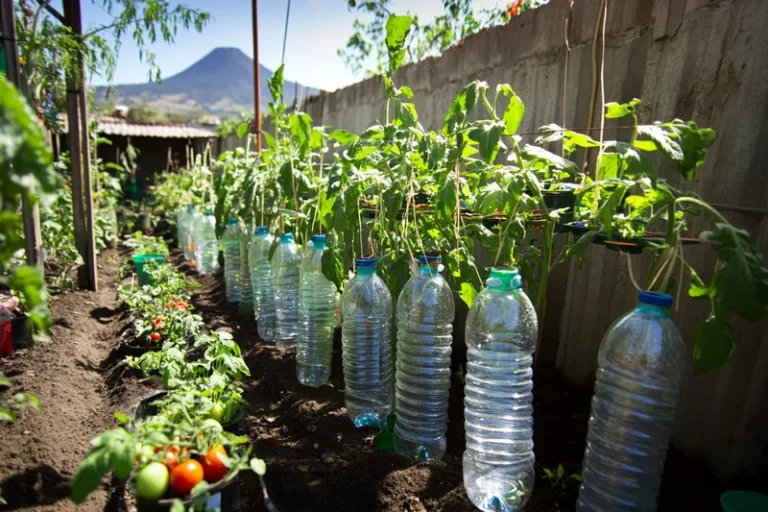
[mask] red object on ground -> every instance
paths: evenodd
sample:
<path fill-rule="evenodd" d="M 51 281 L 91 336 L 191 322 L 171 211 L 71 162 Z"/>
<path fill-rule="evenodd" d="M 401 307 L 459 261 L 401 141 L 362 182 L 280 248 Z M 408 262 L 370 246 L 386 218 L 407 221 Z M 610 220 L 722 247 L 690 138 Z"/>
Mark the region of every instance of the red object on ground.
<path fill-rule="evenodd" d="M 13 352 L 12 337 L 12 322 L 9 320 L 0 324 L 0 355 L 8 355 Z"/>

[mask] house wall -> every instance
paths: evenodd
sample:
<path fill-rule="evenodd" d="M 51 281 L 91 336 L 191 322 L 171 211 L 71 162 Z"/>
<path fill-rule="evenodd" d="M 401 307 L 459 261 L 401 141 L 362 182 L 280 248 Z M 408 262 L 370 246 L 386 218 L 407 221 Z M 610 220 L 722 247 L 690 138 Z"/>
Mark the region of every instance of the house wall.
<path fill-rule="evenodd" d="M 693 183 L 683 183 L 668 169 L 661 168 L 661 176 L 721 207 L 728 220 L 748 230 L 764 254 L 768 254 L 768 224 L 765 220 L 768 153 L 768 30 L 768 2 L 760 0 L 609 0 L 605 47 L 605 101 L 627 101 L 635 97 L 644 99 L 639 112 L 641 121 L 681 118 L 714 128 L 719 136 Z M 441 56 L 402 68 L 394 82 L 412 87 L 421 123 L 428 128 L 439 128 L 451 101 L 463 86 L 475 79 L 486 80 L 490 86 L 509 82 L 526 103 L 526 116 L 519 131 L 530 141 L 537 127 L 553 122 L 580 130 L 587 126 L 593 79 L 593 39 L 600 0 L 578 0 L 570 14 L 570 54 L 565 50 L 564 21 L 568 15 L 568 0 L 555 0 L 512 20 L 508 25 L 483 31 Z M 766 322 L 750 325 L 738 322 L 737 349 L 731 362 L 716 372 L 696 377 L 691 366 L 685 376 L 674 431 L 673 445 L 708 462 L 723 479 L 741 471 L 768 476 L 768 331 Z M 598 346 L 610 323 L 633 306 L 637 296 L 629 278 L 627 257 L 594 245 L 583 263 L 574 261 L 555 270 L 549 285 L 542 360 L 556 365 L 571 382 L 590 383 L 594 379 Z M 334 92 L 308 98 L 303 106 L 315 122 L 359 133 L 383 117 L 383 89 L 378 76 Z M 706 308 L 685 299 L 685 287 L 674 316 L 692 354 L 693 326 L 706 315 Z M 697 268 L 712 269 L 714 262 L 712 251 L 705 246 L 689 246 L 685 254 Z M 635 276 L 645 275 L 649 263 L 642 255 L 631 258 Z M 705 221 L 694 220 L 689 227 L 694 236 L 709 226 Z M 609 129 L 605 137 L 613 138 L 616 131 Z M 597 45 L 598 69 L 601 48 Z M 597 106 L 601 104 L 598 84 Z"/>

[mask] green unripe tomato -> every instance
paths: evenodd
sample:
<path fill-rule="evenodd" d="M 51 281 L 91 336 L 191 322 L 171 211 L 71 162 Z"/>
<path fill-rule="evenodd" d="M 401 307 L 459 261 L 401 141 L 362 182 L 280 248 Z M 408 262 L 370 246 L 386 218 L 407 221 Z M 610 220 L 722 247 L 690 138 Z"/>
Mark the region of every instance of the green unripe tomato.
<path fill-rule="evenodd" d="M 223 428 L 221 424 L 217 420 L 209 418 L 203 421 L 202 426 L 203 430 L 210 430 L 217 433 L 223 432 Z"/>
<path fill-rule="evenodd" d="M 167 467 L 163 464 L 159 462 L 152 462 L 140 470 L 136 477 L 135 485 L 136 497 L 148 500 L 158 500 L 164 496 L 167 490 L 169 481 L 169 472 Z"/>
<path fill-rule="evenodd" d="M 221 403 L 217 402 L 213 404 L 213 405 L 209 413 L 209 417 L 215 421 L 220 422 L 223 416 L 224 412 L 224 407 Z"/>

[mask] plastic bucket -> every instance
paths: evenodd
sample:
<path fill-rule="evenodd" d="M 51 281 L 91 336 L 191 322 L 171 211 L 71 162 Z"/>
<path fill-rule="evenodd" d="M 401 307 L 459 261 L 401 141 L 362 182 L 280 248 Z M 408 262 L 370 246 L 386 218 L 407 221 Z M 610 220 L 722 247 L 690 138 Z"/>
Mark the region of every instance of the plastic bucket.
<path fill-rule="evenodd" d="M 136 271 L 139 286 L 145 286 L 143 285 L 153 284 L 144 267 L 147 261 L 154 261 L 160 264 L 166 264 L 166 256 L 159 254 L 142 254 L 140 255 L 134 255 L 132 258 Z"/>
<path fill-rule="evenodd" d="M 725 512 L 763 512 L 768 511 L 768 495 L 745 491 L 729 491 L 721 495 L 721 503 Z"/>

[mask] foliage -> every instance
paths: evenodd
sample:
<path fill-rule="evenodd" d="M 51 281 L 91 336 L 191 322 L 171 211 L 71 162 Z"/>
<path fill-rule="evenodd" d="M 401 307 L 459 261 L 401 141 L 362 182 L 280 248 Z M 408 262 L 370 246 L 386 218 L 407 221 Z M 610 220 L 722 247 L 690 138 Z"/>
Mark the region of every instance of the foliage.
<path fill-rule="evenodd" d="M 168 248 L 164 241 L 159 237 L 147 235 L 143 234 L 141 231 L 137 231 L 124 241 L 124 245 L 132 249 L 134 255 L 153 254 L 161 254 L 167 256 L 169 252 Z"/>
<path fill-rule="evenodd" d="M 4 396 L 0 397 L 0 421 L 16 423 L 18 412 L 28 407 L 39 410 L 39 401 L 34 394 L 19 392 L 7 397 Z M 5 388 L 12 388 L 12 382 L 0 373 L 0 387 Z"/>
<path fill-rule="evenodd" d="M 565 470 L 562 464 L 558 464 L 557 468 L 553 470 L 546 468 L 542 468 L 545 474 L 542 478 L 543 480 L 547 480 L 552 487 L 557 486 L 564 490 L 569 480 L 574 480 L 577 482 L 582 482 L 582 476 L 577 473 L 573 473 L 566 477 L 565 474 Z"/>
<path fill-rule="evenodd" d="M 21 0 L 17 5 L 17 27 L 25 95 L 30 102 L 48 112 L 44 118 L 49 129 L 57 130 L 57 122 L 54 113 L 66 94 L 65 78 L 70 77 L 76 80 L 83 74 L 103 76 L 108 82 L 112 79 L 120 47 L 126 35 L 130 36 L 139 48 L 139 59 L 148 66 L 149 81 L 160 81 L 160 70 L 156 62 L 153 46 L 160 41 L 170 44 L 174 43 L 178 29 L 194 29 L 200 33 L 210 20 L 210 15 L 206 12 L 190 8 L 183 4 L 172 5 L 164 0 L 90 0 L 104 10 L 113 18 L 108 23 L 90 28 L 80 36 L 76 36 L 71 29 L 62 25 L 45 10 L 46 2 L 33 3 L 27 0 Z"/>
<path fill-rule="evenodd" d="M 52 159 L 50 151 L 45 142 L 42 129 L 36 122 L 29 106 L 19 93 L 4 77 L 0 77 L 0 210 L 0 284 L 6 284 L 21 294 L 25 306 L 38 329 L 44 329 L 50 324 L 50 315 L 47 309 L 47 296 L 40 273 L 34 268 L 25 266 L 17 267 L 12 261 L 14 254 L 23 248 L 22 229 L 22 218 L 19 212 L 22 198 L 45 205 L 60 185 L 60 181 L 51 164 Z"/>
<path fill-rule="evenodd" d="M 442 0 L 443 10 L 431 23 L 420 25 L 418 18 L 409 14 L 411 22 L 409 37 L 403 46 L 408 62 L 417 62 L 431 56 L 436 56 L 482 29 L 506 23 L 509 19 L 509 12 L 499 8 L 481 10 L 477 12 L 473 9 L 471 0 Z M 366 14 L 373 19 L 365 20 L 355 19 L 353 26 L 354 33 L 347 42 L 346 47 L 337 52 L 351 70 L 357 74 L 373 75 L 385 73 L 389 62 L 386 40 L 386 24 L 391 14 L 391 0 L 348 0 L 348 10 Z M 373 59 L 376 67 L 367 69 L 365 62 Z"/>
<path fill-rule="evenodd" d="M 115 415 L 122 425 L 101 434 L 92 441 L 92 448 L 80 465 L 72 481 L 72 500 L 79 504 L 97 488 L 103 476 L 111 470 L 117 479 L 126 480 L 150 462 L 163 462 L 171 451 L 178 460 L 205 455 L 213 446 L 222 445 L 226 453 L 227 474 L 222 481 L 232 480 L 242 470 L 253 470 L 262 478 L 266 470 L 264 461 L 250 456 L 251 447 L 243 447 L 248 440 L 225 431 L 219 420 L 225 424 L 241 418 L 246 404 L 238 381 L 251 374 L 230 334 L 221 332 L 205 334 L 203 320 L 189 303 L 189 291 L 197 286 L 166 265 L 148 265 L 152 284 L 144 287 L 123 286 L 118 289 L 118 298 L 128 306 L 136 337 L 145 337 L 150 344 L 155 338 L 145 336 L 150 332 L 157 335 L 157 343 L 163 342 L 159 350 L 149 350 L 142 357 L 126 359 L 128 366 L 139 368 L 146 373 L 160 372 L 168 390 L 166 396 L 152 404 L 158 407 L 157 415 L 131 419 L 120 413 Z M 163 241 L 138 235 L 130 243 L 138 251 L 168 252 Z M 204 502 L 209 494 L 210 483 L 202 481 L 184 499 Z M 181 499 L 177 499 L 172 509 L 184 509 Z"/>

